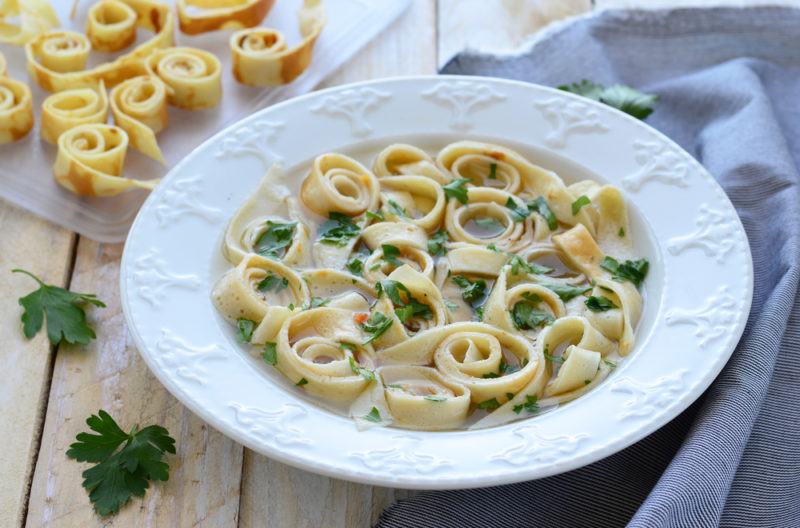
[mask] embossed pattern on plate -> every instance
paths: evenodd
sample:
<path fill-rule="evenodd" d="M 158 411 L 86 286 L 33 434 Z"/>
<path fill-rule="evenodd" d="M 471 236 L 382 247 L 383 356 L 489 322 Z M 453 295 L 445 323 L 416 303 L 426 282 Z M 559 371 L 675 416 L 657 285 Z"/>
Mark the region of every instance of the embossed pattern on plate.
<path fill-rule="evenodd" d="M 571 94 L 531 84 L 486 78 L 449 76 L 390 79 L 332 88 L 268 108 L 215 135 L 176 166 L 142 208 L 126 244 L 121 273 L 123 309 L 137 347 L 153 372 L 181 401 L 214 427 L 253 449 L 286 463 L 330 476 L 378 485 L 418 488 L 457 488 L 493 485 L 549 476 L 588 464 L 632 444 L 676 416 L 704 391 L 728 359 L 744 328 L 752 296 L 752 262 L 744 231 L 732 205 L 711 176 L 692 158 L 664 136 L 627 115 Z M 516 148 L 547 168 L 556 168 L 568 182 L 589 174 L 620 187 L 631 204 L 632 228 L 637 250 L 652 263 L 644 288 L 645 304 L 634 350 L 594 392 L 547 414 L 492 429 L 450 432 L 408 432 L 378 427 L 359 432 L 351 421 L 305 400 L 301 392 L 248 355 L 235 340 L 232 330 L 215 314 L 209 292 L 219 273 L 214 267 L 226 223 L 272 162 L 281 159 L 290 173 L 304 171 L 312 158 L 322 152 L 370 150 L 398 140 L 414 142 L 414 137 L 450 141 L 457 137 L 493 141 Z"/>

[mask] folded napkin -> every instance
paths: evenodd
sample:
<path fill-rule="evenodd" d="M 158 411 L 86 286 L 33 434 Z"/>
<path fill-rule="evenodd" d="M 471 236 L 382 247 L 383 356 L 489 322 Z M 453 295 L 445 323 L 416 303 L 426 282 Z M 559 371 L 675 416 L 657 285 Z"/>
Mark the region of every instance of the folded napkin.
<path fill-rule="evenodd" d="M 442 73 L 487 75 L 530 81 L 552 86 L 585 79 L 606 84 L 620 82 L 660 96 L 655 112 L 647 121 L 696 157 L 721 184 L 737 209 L 747 232 L 754 260 L 755 292 L 747 329 L 729 363 L 702 398 L 671 423 L 626 450 L 584 468 L 542 480 L 484 489 L 422 493 L 383 512 L 378 527 L 596 527 L 601 526 L 668 527 L 800 527 L 800 307 L 797 296 L 800 255 L 800 200 L 798 166 L 800 159 L 800 10 L 773 8 L 601 12 L 553 31 L 523 55 L 509 59 L 462 53 L 445 66 Z"/>

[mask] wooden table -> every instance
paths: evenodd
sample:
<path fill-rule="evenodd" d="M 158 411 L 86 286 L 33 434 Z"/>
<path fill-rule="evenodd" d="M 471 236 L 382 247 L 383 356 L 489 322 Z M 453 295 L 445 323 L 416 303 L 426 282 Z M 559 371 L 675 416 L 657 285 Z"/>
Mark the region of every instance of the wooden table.
<path fill-rule="evenodd" d="M 3 415 L 0 419 L 0 526 L 179 526 L 370 527 L 385 507 L 414 492 L 349 483 L 300 471 L 255 453 L 210 428 L 170 395 L 147 369 L 131 341 L 122 316 L 119 295 L 119 266 L 123 244 L 100 244 L 60 228 L 0 201 L 0 289 L 4 294 L 0 309 L 0 370 L 4 377 L 0 394 Z M 539 0 L 530 4 L 516 17 L 488 9 L 501 3 L 476 0 L 413 0 L 411 8 L 389 29 L 325 84 L 330 85 L 388 76 L 434 73 L 439 62 L 467 42 L 497 46 L 512 46 L 549 19 L 589 10 L 589 0 Z M 177 455 L 169 456 L 170 480 L 152 486 L 143 499 L 135 499 L 111 519 L 102 520 L 95 515 L 80 480 L 86 465 L 67 459 L 65 452 L 77 433 L 86 429 L 84 419 L 102 408 L 110 412 L 125 429 L 135 423 L 164 425 L 177 440 Z M 87 347 L 50 346 L 43 332 L 29 342 L 22 336 L 19 320 L 21 310 L 15 300 L 32 290 L 32 282 L 9 272 L 14 267 L 25 267 L 50 283 L 67 286 L 74 291 L 95 293 L 109 306 L 89 313 L 99 338 Z M 605 3 L 633 3 L 609 0 Z"/>

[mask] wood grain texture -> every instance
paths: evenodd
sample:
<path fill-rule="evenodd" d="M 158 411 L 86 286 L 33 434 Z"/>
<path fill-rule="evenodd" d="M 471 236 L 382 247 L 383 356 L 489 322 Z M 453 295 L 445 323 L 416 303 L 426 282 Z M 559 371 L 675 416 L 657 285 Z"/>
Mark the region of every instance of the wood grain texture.
<path fill-rule="evenodd" d="M 67 459 L 65 452 L 78 433 L 87 429 L 83 419 L 103 408 L 108 411 L 126 431 L 136 423 L 142 425 L 159 424 L 165 426 L 176 440 L 177 455 L 168 455 L 170 481 L 152 485 L 143 499 L 135 498 L 107 523 L 117 526 L 157 527 L 198 526 L 221 527 L 236 526 L 239 506 L 239 488 L 242 464 L 242 447 L 209 427 L 170 395 L 150 372 L 136 350 L 124 322 L 119 300 L 119 267 L 122 245 L 106 245 L 80 238 L 70 289 L 95 294 L 108 305 L 106 309 L 91 309 L 88 316 L 99 337 L 87 347 L 60 346 L 56 356 L 42 442 L 32 484 L 27 521 L 29 527 L 50 526 L 100 526 L 106 522 L 95 514 L 85 491 L 81 486 L 81 474 L 89 465 Z"/>
<path fill-rule="evenodd" d="M 0 309 L 0 368 L 4 378 L 0 386 L 0 437 L 4 439 L 0 455 L 0 524 L 4 526 L 17 526 L 22 524 L 35 455 L 38 449 L 42 417 L 46 403 L 53 352 L 44 331 L 31 340 L 27 340 L 22 333 L 20 318 L 22 311 L 16 300 L 36 289 L 37 285 L 33 280 L 23 275 L 10 273 L 13 268 L 25 268 L 49 283 L 63 286 L 67 282 L 75 236 L 70 232 L 55 226 L 5 202 L 0 201 L 0 222 L 4 234 L 0 239 L 0 291 L 4 293 Z"/>
<path fill-rule="evenodd" d="M 281 464 L 246 449 L 244 460 L 240 514 L 240 526 L 244 528 L 264 526 L 307 528 L 364 528 L 372 525 L 383 509 L 398 499 L 407 496 L 414 492 L 372 487 L 316 475 Z M 325 86 L 389 76 L 435 73 L 436 57 L 436 5 L 434 0 L 414 0 L 410 8 L 396 23 L 361 52 L 348 64 L 326 82 Z"/>

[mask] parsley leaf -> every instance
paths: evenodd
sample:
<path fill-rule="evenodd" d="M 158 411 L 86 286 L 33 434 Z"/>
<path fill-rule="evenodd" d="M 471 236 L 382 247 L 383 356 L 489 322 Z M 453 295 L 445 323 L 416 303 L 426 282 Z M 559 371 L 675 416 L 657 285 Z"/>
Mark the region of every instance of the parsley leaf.
<path fill-rule="evenodd" d="M 306 301 L 301 307 L 302 310 L 308 310 L 325 306 L 331 301 L 331 299 L 312 296 L 309 301 Z"/>
<path fill-rule="evenodd" d="M 473 222 L 480 227 L 489 230 L 495 230 L 499 228 L 501 229 L 506 227 L 500 222 L 496 219 L 492 217 L 487 217 L 485 218 L 477 218 L 473 219 Z"/>
<path fill-rule="evenodd" d="M 608 298 L 604 296 L 590 296 L 585 302 L 585 304 L 589 310 L 596 312 L 601 312 L 610 310 L 618 307 L 615 303 Z"/>
<path fill-rule="evenodd" d="M 274 289 L 278 292 L 288 287 L 289 283 L 287 278 L 276 275 L 270 272 L 267 275 L 257 286 L 258 291 L 266 293 Z"/>
<path fill-rule="evenodd" d="M 462 289 L 462 299 L 468 303 L 473 304 L 483 299 L 487 285 L 485 280 L 479 279 L 475 280 L 471 280 L 466 277 L 459 275 L 451 277 L 451 280 Z"/>
<path fill-rule="evenodd" d="M 618 237 L 622 238 L 625 237 L 625 231 L 624 227 L 620 227 L 618 233 Z"/>
<path fill-rule="evenodd" d="M 325 221 L 320 227 L 320 242 L 331 245 L 341 246 L 345 246 L 351 238 L 358 236 L 361 233 L 359 227 L 353 223 L 351 218 L 343 214 L 332 211 L 329 215 L 329 220 Z"/>
<path fill-rule="evenodd" d="M 541 284 L 557 294 L 562 301 L 567 302 L 576 297 L 585 293 L 591 289 L 591 286 L 581 286 L 579 287 L 566 284 L 551 283 L 547 284 Z"/>
<path fill-rule="evenodd" d="M 566 91 L 598 101 L 620 110 L 638 119 L 644 120 L 652 113 L 658 96 L 644 93 L 624 85 L 615 85 L 607 87 L 583 79 L 580 83 L 558 86 L 560 90 Z"/>
<path fill-rule="evenodd" d="M 386 244 L 383 244 L 381 247 L 384 261 L 395 266 L 401 266 L 402 264 L 398 259 L 401 253 L 399 249 L 395 246 Z"/>
<path fill-rule="evenodd" d="M 375 423 L 381 423 L 382 419 L 379 411 L 376 407 L 372 407 L 369 413 L 361 418 L 367 421 Z"/>
<path fill-rule="evenodd" d="M 497 173 L 496 175 L 497 169 L 497 163 L 490 163 L 490 167 L 489 165 L 490 170 L 488 178 L 491 179 L 497 179 Z"/>
<path fill-rule="evenodd" d="M 516 222 L 522 222 L 529 216 L 531 211 L 525 206 L 519 206 L 512 197 L 508 197 L 505 207 L 511 211 L 512 217 Z"/>
<path fill-rule="evenodd" d="M 535 395 L 525 395 L 525 402 L 514 406 L 512 411 L 517 414 L 520 414 L 523 409 L 530 413 L 538 413 L 539 409 L 537 398 Z"/>
<path fill-rule="evenodd" d="M 355 373 L 358 374 L 368 381 L 376 381 L 376 377 L 375 373 L 371 370 L 361 367 L 357 364 L 353 356 L 349 356 L 348 358 L 351 370 Z"/>
<path fill-rule="evenodd" d="M 545 274 L 554 270 L 548 267 L 539 265 L 535 263 L 529 263 L 517 255 L 512 254 L 508 262 L 511 266 L 511 275 L 517 275 L 521 272 L 531 274 Z"/>
<path fill-rule="evenodd" d="M 556 230 L 558 226 L 558 222 L 556 217 L 543 196 L 539 196 L 532 202 L 528 203 L 528 209 L 532 212 L 538 213 L 540 215 L 546 220 L 549 229 L 552 231 Z"/>
<path fill-rule="evenodd" d="M 303 377 L 296 383 L 294 384 L 297 386 L 303 386 L 308 384 L 308 380 L 304 377 Z"/>
<path fill-rule="evenodd" d="M 406 217 L 408 216 L 405 209 L 399 205 L 395 200 L 389 199 L 388 201 L 389 211 L 393 214 L 400 217 Z"/>
<path fill-rule="evenodd" d="M 431 236 L 427 243 L 428 247 L 428 251 L 431 256 L 439 256 L 445 254 L 447 251 L 445 244 L 449 239 L 448 234 L 446 230 L 440 230 Z"/>
<path fill-rule="evenodd" d="M 379 221 L 385 221 L 385 217 L 382 211 L 378 211 L 374 212 L 370 211 L 366 211 L 365 215 L 367 218 Z"/>
<path fill-rule="evenodd" d="M 82 473 L 84 486 L 89 494 L 89 498 L 98 514 L 104 516 L 115 513 L 134 496 L 143 496 L 149 485 L 148 480 L 168 481 L 169 475 L 169 466 L 161 460 L 165 453 L 176 453 L 175 441 L 164 427 L 152 425 L 139 430 L 137 426 L 133 427 L 130 433 L 125 433 L 106 411 L 100 410 L 97 415 L 93 415 L 85 421 L 90 429 L 98 434 L 83 432 L 76 436 L 77 441 L 71 445 L 65 455 L 80 462 L 92 462 L 97 464 Z"/>
<path fill-rule="evenodd" d="M 484 313 L 484 306 L 480 306 L 475 309 L 475 314 L 477 321 L 483 321 Z"/>
<path fill-rule="evenodd" d="M 352 274 L 357 276 L 361 276 L 363 271 L 363 261 L 357 257 L 353 257 L 347 262 L 345 266 L 348 271 Z"/>
<path fill-rule="evenodd" d="M 493 243 L 492 243 L 488 245 L 487 244 L 487 249 L 489 250 L 497 253 L 501 251 L 496 247 L 497 246 Z"/>
<path fill-rule="evenodd" d="M 278 361 L 277 354 L 277 346 L 275 342 L 265 342 L 264 352 L 262 354 L 262 358 L 269 364 L 276 367 Z"/>
<path fill-rule="evenodd" d="M 500 404 L 496 398 L 492 398 L 481 402 L 477 404 L 477 408 L 489 411 L 492 411 L 500 407 Z"/>
<path fill-rule="evenodd" d="M 582 195 L 574 201 L 571 205 L 571 210 L 573 216 L 577 215 L 582 208 L 587 205 L 591 203 L 590 199 L 586 195 Z"/>
<path fill-rule="evenodd" d="M 518 330 L 533 329 L 551 323 L 555 320 L 552 314 L 545 311 L 536 309 L 541 299 L 532 296 L 522 301 L 517 302 L 512 309 L 512 322 Z"/>
<path fill-rule="evenodd" d="M 428 396 L 424 396 L 424 399 L 429 401 L 436 402 L 441 402 L 446 400 L 447 399 L 445 396 L 435 395 L 426 395 Z"/>
<path fill-rule="evenodd" d="M 406 286 L 397 281 L 391 280 L 382 280 L 376 286 L 377 293 L 385 292 L 395 307 L 395 313 L 402 323 L 406 323 L 411 318 L 418 316 L 428 320 L 432 318 L 433 314 L 429 306 L 418 301 L 411 293 Z"/>
<path fill-rule="evenodd" d="M 371 336 L 361 344 L 365 345 L 384 334 L 392 324 L 393 320 L 378 312 L 374 312 L 366 322 L 360 324 L 360 327 L 367 333 Z"/>
<path fill-rule="evenodd" d="M 620 263 L 612 257 L 606 256 L 599 266 L 604 269 L 610 272 L 615 280 L 622 281 L 626 280 L 632 283 L 638 288 L 646 276 L 649 268 L 649 262 L 645 259 L 641 259 L 633 261 L 629 260 Z"/>
<path fill-rule="evenodd" d="M 461 178 L 453 180 L 449 183 L 442 186 L 447 198 L 456 198 L 461 204 L 468 204 L 468 191 L 465 185 L 471 181 L 465 178 Z"/>
<path fill-rule="evenodd" d="M 253 332 L 256 326 L 255 322 L 251 320 L 243 318 L 239 318 L 237 321 L 237 336 L 240 342 L 249 343 L 251 340 Z"/>
<path fill-rule="evenodd" d="M 83 307 L 88 303 L 98 307 L 105 307 L 104 303 L 97 299 L 95 294 L 74 293 L 59 287 L 46 284 L 30 272 L 15 268 L 11 272 L 27 274 L 39 284 L 39 289 L 19 299 L 19 304 L 25 309 L 21 318 L 23 325 L 23 334 L 29 339 L 35 336 L 42 327 L 46 316 L 48 340 L 55 346 L 63 341 L 72 344 L 87 344 L 96 337 L 94 330 L 88 325 Z"/>
<path fill-rule="evenodd" d="M 561 356 L 554 356 L 549 353 L 550 352 L 545 351 L 543 355 L 544 355 L 545 359 L 551 362 L 551 363 L 558 364 L 562 363 L 566 360 Z"/>
<path fill-rule="evenodd" d="M 287 223 L 280 223 L 267 220 L 267 228 L 256 240 L 253 247 L 254 252 L 267 257 L 278 259 L 283 257 L 287 248 L 291 245 L 297 222 Z"/>

